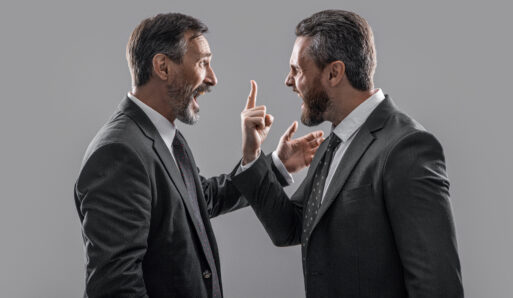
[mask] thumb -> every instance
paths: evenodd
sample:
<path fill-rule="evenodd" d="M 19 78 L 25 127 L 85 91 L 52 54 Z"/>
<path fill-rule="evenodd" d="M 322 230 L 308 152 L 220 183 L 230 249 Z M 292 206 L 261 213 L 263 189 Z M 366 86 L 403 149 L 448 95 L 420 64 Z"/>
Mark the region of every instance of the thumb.
<path fill-rule="evenodd" d="M 264 131 L 265 135 L 267 135 L 271 127 L 274 120 L 274 117 L 270 114 L 266 114 L 265 117 L 265 126 Z"/>
<path fill-rule="evenodd" d="M 294 121 L 285 132 L 282 137 L 285 141 L 287 141 L 291 139 L 296 131 L 297 131 L 298 125 L 297 121 Z"/>

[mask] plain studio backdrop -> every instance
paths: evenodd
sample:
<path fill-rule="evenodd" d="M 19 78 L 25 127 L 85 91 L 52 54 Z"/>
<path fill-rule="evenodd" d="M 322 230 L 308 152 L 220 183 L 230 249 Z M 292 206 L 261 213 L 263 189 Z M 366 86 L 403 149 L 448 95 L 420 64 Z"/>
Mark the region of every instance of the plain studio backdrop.
<path fill-rule="evenodd" d="M 283 85 L 295 36 L 294 28 L 299 21 L 317 11 L 330 8 L 352 10 L 366 18 L 374 30 L 378 61 L 375 85 L 391 96 L 399 106 L 437 136 L 445 149 L 466 297 L 511 297 L 513 236 L 513 202 L 510 190 L 513 166 L 510 116 L 512 52 L 510 8 L 496 1 L 391 1 L 275 1 L 9 1 L 0 3 L 0 73 L 1 93 L 0 126 L 2 141 L 0 160 L 0 297 L 81 297 L 84 287 L 84 256 L 80 226 L 73 198 L 73 187 L 87 145 L 130 88 L 130 78 L 125 57 L 125 47 L 130 33 L 142 19 L 163 12 L 182 12 L 197 17 L 209 26 L 210 32 L 206 36 L 213 52 L 212 64 L 220 83 L 211 92 L 199 98 L 201 120 L 194 126 L 178 125 L 188 140 L 202 173 L 208 176 L 230 171 L 241 156 L 240 114 L 249 91 L 249 81 L 254 78 L 259 84 L 258 104 L 265 104 L 276 120 L 264 146 L 265 153 L 273 151 L 283 131 L 300 115 L 300 99 Z M 219 247 L 226 298 L 305 297 L 299 247 L 275 248 L 251 209 L 247 208 L 212 220 Z M 297 187 L 307 171 L 295 175 L 295 183 L 286 190 L 291 194 Z M 315 129 L 300 125 L 296 137 Z M 325 124 L 320 127 L 329 133 L 329 126 Z"/>

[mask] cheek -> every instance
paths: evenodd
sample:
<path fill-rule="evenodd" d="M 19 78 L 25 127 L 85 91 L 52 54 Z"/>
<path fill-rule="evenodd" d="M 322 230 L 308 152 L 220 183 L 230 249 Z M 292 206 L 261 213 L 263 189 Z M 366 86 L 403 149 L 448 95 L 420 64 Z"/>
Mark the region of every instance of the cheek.
<path fill-rule="evenodd" d="M 200 85 L 205 76 L 205 71 L 198 67 L 194 67 L 188 74 L 187 78 L 189 83 L 195 86 Z"/>
<path fill-rule="evenodd" d="M 207 75 L 207 72 L 205 68 L 201 68 L 203 69 L 199 69 L 196 73 L 196 83 L 199 85 L 203 83 Z"/>
<path fill-rule="evenodd" d="M 302 76 L 298 76 L 296 80 L 296 88 L 302 93 L 304 92 L 307 85 L 307 83 L 304 77 Z"/>

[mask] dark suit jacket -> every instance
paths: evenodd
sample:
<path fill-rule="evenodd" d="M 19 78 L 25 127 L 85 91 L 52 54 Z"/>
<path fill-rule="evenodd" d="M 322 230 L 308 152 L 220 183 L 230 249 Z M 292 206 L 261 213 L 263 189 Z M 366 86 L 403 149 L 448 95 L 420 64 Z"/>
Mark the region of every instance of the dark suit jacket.
<path fill-rule="evenodd" d="M 165 144 L 156 129 L 143 111 L 127 97 L 106 125 L 101 129 L 88 147 L 80 173 L 75 186 L 75 202 L 82 226 L 86 257 L 86 297 L 212 297 L 211 271 L 198 237 L 196 222 L 192 220 L 192 208 L 183 179 Z M 195 171 L 198 201 L 204 226 L 212 249 L 219 278 L 220 274 L 218 250 L 209 218 L 248 205 L 236 188 L 228 182 L 226 174 L 206 180 Z M 186 145 L 187 154 L 192 158 L 192 154 Z"/>
<path fill-rule="evenodd" d="M 311 192 L 313 176 L 327 146 L 326 142 L 321 145 L 313 160 L 306 177 L 290 200 L 279 184 L 265 159 L 259 159 L 251 168 L 231 179 L 252 206 L 276 246 L 303 244 L 306 249 L 302 259 L 307 297 L 317 298 L 322 297 L 463 297 L 463 292 L 453 219 L 449 199 L 449 186 L 442 147 L 437 140 L 415 121 L 398 110 L 387 96 L 368 118 L 343 156 L 325 196 L 308 241 L 301 244 L 303 205 Z"/>

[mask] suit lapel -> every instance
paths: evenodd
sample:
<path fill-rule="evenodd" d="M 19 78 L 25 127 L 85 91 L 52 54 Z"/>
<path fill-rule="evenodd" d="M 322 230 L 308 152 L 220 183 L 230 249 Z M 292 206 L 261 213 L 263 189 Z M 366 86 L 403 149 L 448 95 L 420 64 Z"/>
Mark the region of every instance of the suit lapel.
<path fill-rule="evenodd" d="M 119 109 L 136 123 L 147 137 L 153 140 L 153 149 L 160 160 L 178 191 L 198 234 L 199 235 L 199 229 L 197 220 L 195 220 L 192 203 L 190 199 L 184 182 L 179 169 L 173 159 L 168 149 L 157 130 L 145 113 L 134 103 L 127 97 L 120 104 Z"/>
<path fill-rule="evenodd" d="M 180 195 L 195 229 L 198 236 L 201 242 L 201 234 L 202 228 L 199 226 L 205 222 L 201 204 L 203 200 L 199 193 L 197 183 L 195 183 L 196 187 L 197 199 L 201 215 L 203 219 L 203 223 L 199 222 L 194 215 L 194 208 L 192 200 L 189 196 L 185 184 L 178 167 L 172 158 L 165 144 L 161 138 L 160 138 L 154 142 L 154 148 L 172 180 L 179 191 Z M 188 146 L 185 146 L 186 150 L 186 153 L 191 160 L 195 180 L 197 180 L 197 171 L 190 150 L 188 150 Z M 210 264 L 211 266 L 215 266 L 215 264 Z M 203 252 L 207 255 L 206 251 Z M 202 249 L 204 250 L 203 244 Z"/>
<path fill-rule="evenodd" d="M 210 226 L 209 216 L 207 212 L 207 208 L 206 203 L 202 189 L 202 185 L 199 178 L 199 174 L 192 152 L 185 138 L 181 134 L 181 136 L 184 141 L 185 147 L 184 145 L 185 151 L 191 162 L 196 188 L 199 210 L 203 219 L 205 226 Z M 182 134 L 179 132 L 176 133 Z"/>
<path fill-rule="evenodd" d="M 374 132 L 382 128 L 389 116 L 397 110 L 392 100 L 386 95 L 382 103 L 379 104 L 364 123 L 346 151 L 339 164 L 331 181 L 319 210 L 311 231 L 313 231 L 318 223 L 337 197 L 344 186 L 348 178 L 359 161 L 375 139 Z M 322 156 L 321 154 L 318 159 Z"/>
<path fill-rule="evenodd" d="M 346 183 L 347 179 L 360 159 L 374 140 L 374 136 L 365 128 L 362 127 L 353 140 L 350 145 L 346 150 L 335 172 L 318 212 L 317 218 L 314 222 L 312 229 L 313 230 L 319 221 L 336 198 L 338 194 Z"/>
<path fill-rule="evenodd" d="M 180 194 L 185 206 L 194 222 L 196 224 L 193 214 L 193 207 L 191 202 L 184 182 L 179 169 L 176 164 L 172 159 L 169 150 L 161 138 L 160 137 L 154 141 L 153 147 L 156 153 L 163 164 L 168 174 L 178 190 Z"/>
<path fill-rule="evenodd" d="M 192 168 L 196 189 L 198 207 L 200 212 L 203 223 L 198 223 L 194 220 L 197 232 L 199 232 L 197 224 L 203 224 L 209 241 L 210 246 L 214 259 L 215 264 L 209 264 L 212 266 L 216 266 L 218 274 L 220 274 L 220 269 L 217 265 L 219 261 L 218 258 L 218 251 L 217 245 L 210 221 L 210 218 L 208 214 L 202 186 L 200 179 L 198 170 L 191 150 L 186 140 L 181 133 L 178 131 L 176 132 L 180 135 L 184 142 L 184 147 L 186 154 L 190 160 Z M 189 204 L 188 207 L 193 208 Z M 188 211 L 192 212 L 192 208 Z M 204 251 L 206 255 L 208 253 Z"/>

